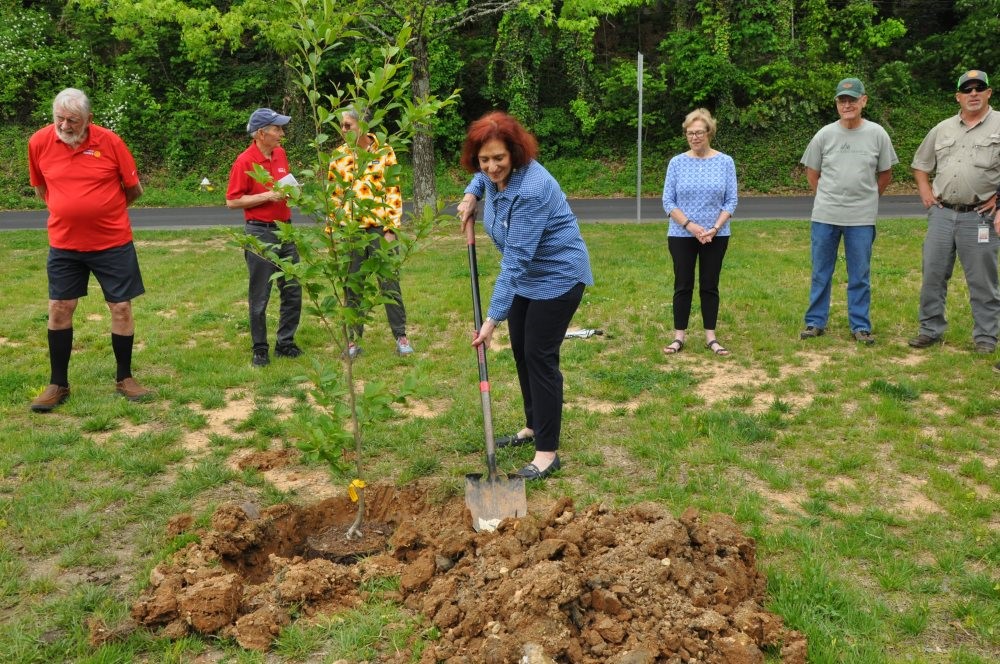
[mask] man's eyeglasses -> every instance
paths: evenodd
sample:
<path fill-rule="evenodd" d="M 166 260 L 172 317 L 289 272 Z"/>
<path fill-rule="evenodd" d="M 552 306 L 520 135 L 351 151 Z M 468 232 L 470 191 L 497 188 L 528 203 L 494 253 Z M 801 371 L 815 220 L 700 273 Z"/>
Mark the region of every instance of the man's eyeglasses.
<path fill-rule="evenodd" d="M 699 138 L 703 137 L 707 135 L 707 131 L 703 130 L 696 130 L 690 131 L 685 132 L 686 136 L 690 138 Z"/>
<path fill-rule="evenodd" d="M 987 88 L 985 85 L 980 84 L 968 86 L 961 88 L 960 92 L 963 94 L 968 94 L 974 91 L 977 92 L 984 92 Z"/>
<path fill-rule="evenodd" d="M 846 106 L 860 103 L 860 99 L 855 97 L 847 96 L 836 97 L 837 104 Z"/>

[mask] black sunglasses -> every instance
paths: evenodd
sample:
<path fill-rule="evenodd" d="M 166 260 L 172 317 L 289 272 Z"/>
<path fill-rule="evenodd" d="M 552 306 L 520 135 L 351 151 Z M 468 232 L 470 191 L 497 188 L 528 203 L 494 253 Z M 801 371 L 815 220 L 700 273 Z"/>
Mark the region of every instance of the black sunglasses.
<path fill-rule="evenodd" d="M 960 89 L 963 94 L 967 94 L 973 91 L 982 92 L 986 90 L 987 86 L 980 84 L 974 85 L 966 86 Z"/>

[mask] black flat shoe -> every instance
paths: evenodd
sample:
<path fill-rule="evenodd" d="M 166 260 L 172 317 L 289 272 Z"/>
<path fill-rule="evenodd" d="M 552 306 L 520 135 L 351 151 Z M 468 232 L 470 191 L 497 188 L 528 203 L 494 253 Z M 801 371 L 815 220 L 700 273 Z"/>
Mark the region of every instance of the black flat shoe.
<path fill-rule="evenodd" d="M 526 480 L 539 480 L 547 477 L 561 468 L 561 462 L 557 454 L 551 464 L 543 470 L 539 470 L 535 464 L 530 463 L 514 473 L 514 475 L 524 478 Z"/>
<path fill-rule="evenodd" d="M 503 436 L 495 440 L 495 446 L 498 448 L 502 448 L 512 446 L 518 446 L 533 442 L 535 438 L 532 435 L 521 437 L 514 433 L 513 435 Z"/>

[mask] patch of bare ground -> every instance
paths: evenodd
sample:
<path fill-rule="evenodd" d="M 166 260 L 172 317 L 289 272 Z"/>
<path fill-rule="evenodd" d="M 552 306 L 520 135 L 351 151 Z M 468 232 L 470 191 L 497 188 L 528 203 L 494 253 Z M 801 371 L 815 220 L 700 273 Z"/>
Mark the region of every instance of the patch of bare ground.
<path fill-rule="evenodd" d="M 0 347 L 7 347 L 16 348 L 24 345 L 20 342 L 13 341 L 6 337 L 0 337 Z"/>
<path fill-rule="evenodd" d="M 950 406 L 941 400 L 936 394 L 928 393 L 924 393 L 918 396 L 920 403 L 919 408 L 926 412 L 930 412 L 941 418 L 946 418 L 954 414 L 955 410 Z"/>
<path fill-rule="evenodd" d="M 924 362 L 927 357 L 928 356 L 917 353 L 910 353 L 905 355 L 888 358 L 889 362 L 899 366 L 911 367 L 916 366 Z"/>
<path fill-rule="evenodd" d="M 748 410 L 757 414 L 766 412 L 777 399 L 785 403 L 795 410 L 801 410 L 811 403 L 813 396 L 811 392 L 790 392 L 775 389 L 775 384 L 796 377 L 815 373 L 829 358 L 812 353 L 802 354 L 798 365 L 781 367 L 777 377 L 771 377 L 763 369 L 742 366 L 733 362 L 705 363 L 700 362 L 688 367 L 698 379 L 696 393 L 708 404 L 722 403 L 750 394 L 753 400 Z"/>
<path fill-rule="evenodd" d="M 603 460 L 603 466 L 617 469 L 623 475 L 637 481 L 652 480 L 657 472 L 647 464 L 641 463 L 630 454 L 626 448 L 612 445 L 600 445 L 597 449 Z"/>
<path fill-rule="evenodd" d="M 400 488 L 371 486 L 366 492 L 368 522 L 386 524 L 386 537 L 375 552 L 354 564 L 307 556 L 309 538 L 331 529 L 343 529 L 354 517 L 355 506 L 341 496 L 304 507 L 278 505 L 264 509 L 228 504 L 217 509 L 209 530 L 150 573 L 150 584 L 133 606 L 132 617 L 139 624 L 174 638 L 193 632 L 232 637 L 245 647 L 266 650 L 285 624 L 354 607 L 366 599 L 360 585 L 370 577 L 400 576 L 401 591 L 385 596 L 424 616 L 440 631 L 440 638 L 426 646 L 421 663 L 515 662 L 528 652 L 533 662 L 607 663 L 681 661 L 734 664 L 764 663 L 764 650 L 781 653 L 783 662 L 805 662 L 805 636 L 784 627 L 781 618 L 764 609 L 766 580 L 757 569 L 755 545 L 728 516 L 687 511 L 678 519 L 651 502 L 616 511 L 597 505 L 578 512 L 568 498 L 559 499 L 544 512 L 503 522 L 495 533 L 475 533 L 461 496 L 435 501 L 430 485 L 415 484 Z M 91 640 L 126 630 L 92 625 Z M 386 652 L 377 661 L 404 662 L 410 654 Z M 190 521 L 180 519 L 179 528 L 189 527 Z"/>
<path fill-rule="evenodd" d="M 449 402 L 443 399 L 429 400 L 421 400 L 410 397 L 403 403 L 393 405 L 394 410 L 405 417 L 413 417 L 423 419 L 432 419 L 446 412 L 449 406 Z"/>
<path fill-rule="evenodd" d="M 255 406 L 255 401 L 240 390 L 231 390 L 226 393 L 226 404 L 220 409 L 205 409 L 193 404 L 189 406 L 193 411 L 205 417 L 207 425 L 195 431 L 185 433 L 181 444 L 188 453 L 189 463 L 208 451 L 211 435 L 230 436 L 235 435 L 235 427 L 251 415 Z"/>
<path fill-rule="evenodd" d="M 326 470 L 305 468 L 299 465 L 300 456 L 297 450 L 280 448 L 265 450 L 238 449 L 226 462 L 227 467 L 238 472 L 251 467 L 257 470 L 278 490 L 321 499 L 333 496 L 342 489 L 331 484 L 329 474 Z M 195 464 L 209 449 L 211 437 L 215 435 L 228 437 L 237 436 L 236 427 L 253 413 L 258 402 L 236 389 L 226 394 L 229 399 L 223 407 L 218 409 L 204 409 L 191 405 L 192 410 L 206 417 L 206 426 L 198 430 L 186 433 L 182 439 L 182 445 L 187 452 L 186 463 L 190 466 Z M 272 397 L 268 403 L 277 413 L 279 418 L 288 417 L 296 401 L 289 397 Z"/>
<path fill-rule="evenodd" d="M 923 493 L 923 488 L 928 482 L 924 479 L 905 474 L 900 474 L 898 485 L 890 489 L 896 509 L 907 515 L 937 514 L 945 512 L 940 506 Z"/>
<path fill-rule="evenodd" d="M 329 471 L 323 468 L 307 468 L 297 464 L 301 457 L 297 450 L 280 449 L 263 451 L 244 451 L 235 453 L 227 462 L 228 466 L 241 470 L 248 468 L 256 468 L 270 484 L 280 491 L 308 497 L 313 500 L 321 500 L 343 494 L 344 488 L 331 482 Z"/>
<path fill-rule="evenodd" d="M 805 492 L 792 490 L 782 491 L 771 488 L 758 478 L 753 476 L 742 475 L 741 479 L 747 484 L 747 486 L 761 496 L 766 502 L 765 511 L 769 514 L 772 521 L 779 522 L 788 516 L 799 516 L 803 514 L 802 504 L 809 498 Z"/>
<path fill-rule="evenodd" d="M 113 437 L 123 437 L 134 438 L 139 436 L 152 430 L 152 426 L 148 424 L 135 424 L 127 423 L 123 425 L 111 430 L 94 433 L 91 437 L 95 443 L 102 445 L 106 443 Z"/>
<path fill-rule="evenodd" d="M 639 400 L 633 399 L 626 402 L 616 402 L 604 401 L 585 397 L 571 396 L 567 398 L 565 405 L 568 408 L 573 408 L 593 413 L 606 414 L 610 414 L 623 411 L 631 413 L 635 411 L 641 404 Z"/>

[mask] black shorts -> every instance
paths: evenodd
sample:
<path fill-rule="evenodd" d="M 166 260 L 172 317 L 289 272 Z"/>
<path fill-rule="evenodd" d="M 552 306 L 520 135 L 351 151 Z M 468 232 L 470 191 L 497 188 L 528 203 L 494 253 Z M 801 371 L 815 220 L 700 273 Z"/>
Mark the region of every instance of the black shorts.
<path fill-rule="evenodd" d="M 58 249 L 50 247 L 47 263 L 50 300 L 73 300 L 87 295 L 89 276 L 93 273 L 101 287 L 106 301 L 112 303 L 126 302 L 145 292 L 134 244 L 129 243 L 109 249 L 89 252 Z"/>

